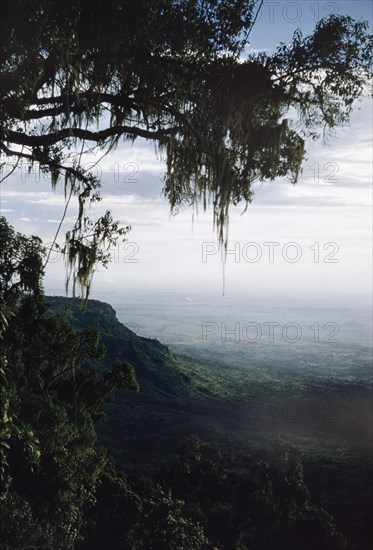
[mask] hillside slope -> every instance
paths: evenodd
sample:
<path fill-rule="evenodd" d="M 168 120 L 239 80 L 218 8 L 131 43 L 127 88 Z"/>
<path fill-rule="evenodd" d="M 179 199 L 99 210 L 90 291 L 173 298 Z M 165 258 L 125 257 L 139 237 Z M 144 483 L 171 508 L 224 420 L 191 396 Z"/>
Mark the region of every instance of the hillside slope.
<path fill-rule="evenodd" d="M 78 301 L 59 297 L 47 297 L 52 311 L 67 315 L 76 329 L 96 328 L 107 351 L 103 359 L 91 362 L 87 367 L 102 372 L 111 366 L 116 358 L 130 362 L 135 367 L 136 377 L 141 389 L 138 394 L 123 390 L 107 403 L 107 421 L 99 428 L 100 442 L 108 448 L 115 459 L 127 468 L 156 471 L 172 459 L 180 441 L 193 433 L 205 440 L 215 440 L 226 451 L 241 455 L 256 447 L 265 446 L 279 436 L 303 449 L 306 480 L 314 498 L 334 515 L 352 542 L 350 549 L 367 549 L 372 535 L 370 516 L 373 507 L 371 480 L 372 457 L 371 434 L 372 421 L 370 371 L 365 354 L 357 347 L 343 345 L 334 359 L 330 378 L 325 377 L 325 356 L 309 355 L 307 348 L 298 347 L 296 360 L 283 349 L 283 356 L 267 347 L 262 351 L 260 368 L 242 360 L 242 354 L 234 353 L 223 356 L 213 348 L 197 359 L 177 355 L 157 340 L 138 336 L 118 321 L 115 311 L 110 305 L 90 299 L 83 314 Z M 303 362 L 320 361 L 313 366 L 313 374 L 305 380 Z"/>
<path fill-rule="evenodd" d="M 159 462 L 166 460 L 175 453 L 178 442 L 191 433 L 195 433 L 201 437 L 215 438 L 221 441 L 225 418 L 218 413 L 223 407 L 223 400 L 231 394 L 224 376 L 208 367 L 204 367 L 176 356 L 168 348 L 157 340 L 138 336 L 118 321 L 114 309 L 108 304 L 93 300 L 89 300 L 86 311 L 82 312 L 78 301 L 59 297 L 48 297 L 47 301 L 54 312 L 67 315 L 74 327 L 79 330 L 86 328 L 96 328 L 99 332 L 107 353 L 103 359 L 91 361 L 87 366 L 101 372 L 112 365 L 115 359 L 126 360 L 134 366 L 140 389 L 138 394 L 127 391 L 120 391 L 107 405 L 108 419 L 100 430 L 101 441 L 109 447 L 115 458 L 124 463 L 128 462 L 159 466 Z M 208 416 L 214 418 L 214 425 L 206 420 L 206 410 L 209 410 Z"/>

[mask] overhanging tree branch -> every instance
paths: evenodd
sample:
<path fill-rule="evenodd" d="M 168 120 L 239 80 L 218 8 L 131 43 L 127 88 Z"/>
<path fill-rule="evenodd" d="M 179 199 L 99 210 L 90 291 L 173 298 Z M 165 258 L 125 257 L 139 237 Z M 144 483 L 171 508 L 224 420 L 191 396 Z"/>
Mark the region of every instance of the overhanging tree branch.
<path fill-rule="evenodd" d="M 0 135 L 0 139 L 9 143 L 31 147 L 48 147 L 67 139 L 74 138 L 101 143 L 110 138 L 125 135 L 133 137 L 140 137 L 152 140 L 158 140 L 177 133 L 178 129 L 176 127 L 153 131 L 143 129 L 133 126 L 113 126 L 104 130 L 95 132 L 80 128 L 68 128 L 60 130 L 56 132 L 52 132 L 46 135 L 28 135 L 23 133 L 10 130 L 6 130 Z"/>
<path fill-rule="evenodd" d="M 15 12 L 11 25 L 0 24 L 4 47 L 0 54 L 0 148 L 7 155 L 38 162 L 52 173 L 52 184 L 61 171 L 83 183 L 85 192 L 97 188 L 98 182 L 82 168 L 76 146 L 78 141 L 95 143 L 106 151 L 113 150 L 121 136 L 130 141 L 139 138 L 151 140 L 164 149 L 166 161 L 165 193 L 173 210 L 184 204 L 194 206 L 212 204 L 214 221 L 219 239 L 226 245 L 229 205 L 252 200 L 251 184 L 255 181 L 273 180 L 288 176 L 296 183 L 305 154 L 304 137 L 316 137 L 348 121 L 353 101 L 361 95 L 371 75 L 372 43 L 365 22 L 355 22 L 348 16 L 332 16 L 318 23 L 312 36 L 305 38 L 297 31 L 290 44 L 282 44 L 273 55 L 251 54 L 245 61 L 240 57 L 255 19 L 258 3 L 226 0 L 207 2 L 165 0 L 154 2 L 106 0 L 104 12 L 100 2 L 85 3 L 81 0 L 66 0 L 73 15 L 66 17 L 66 7 L 57 2 L 13 0 L 6 9 Z M 296 107 L 299 117 L 295 123 L 284 123 L 290 107 Z M 74 233 L 73 253 L 82 254 L 90 248 L 76 245 L 78 236 Z M 85 204 L 85 198 L 79 209 L 80 222 Z M 29 153 L 16 151 L 21 146 L 29 148 Z M 88 283 L 86 269 L 80 282 Z M 89 249 L 92 258 L 97 258 L 96 251 Z M 104 120 L 107 128 L 98 129 Z"/>

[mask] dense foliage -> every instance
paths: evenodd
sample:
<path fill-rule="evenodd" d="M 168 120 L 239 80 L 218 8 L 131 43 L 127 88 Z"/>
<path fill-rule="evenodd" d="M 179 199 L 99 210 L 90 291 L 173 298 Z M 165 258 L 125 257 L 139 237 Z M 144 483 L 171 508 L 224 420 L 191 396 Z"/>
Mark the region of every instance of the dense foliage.
<path fill-rule="evenodd" d="M 81 1 L 14 0 L 2 3 L 0 66 L 0 148 L 3 158 L 23 160 L 38 164 L 50 177 L 53 185 L 63 178 L 67 196 L 77 195 L 79 215 L 73 230 L 67 234 L 65 253 L 74 279 L 88 289 L 94 263 L 108 260 L 105 253 L 119 228 L 108 213 L 94 223 L 85 213 L 86 204 L 99 199 L 99 185 L 92 163 L 89 171 L 83 152 L 99 150 L 105 154 L 117 146 L 120 139 L 131 142 L 139 138 L 153 141 L 166 160 L 165 193 L 174 212 L 181 204 L 206 205 L 211 198 L 219 239 L 225 241 L 229 206 L 244 201 L 247 205 L 252 199 L 251 183 L 288 175 L 294 183 L 300 174 L 306 136 L 315 137 L 347 122 L 355 99 L 360 96 L 369 77 L 372 51 L 366 23 L 353 21 L 350 17 L 333 16 L 318 23 L 312 36 L 304 38 L 298 30 L 289 45 L 283 43 L 272 55 L 247 53 L 248 37 L 258 9 L 258 2 L 233 0 L 205 1 L 195 0 Z M 298 114 L 291 122 L 290 109 Z"/>
<path fill-rule="evenodd" d="M 64 247 L 70 278 L 88 291 L 95 264 L 108 262 L 108 249 L 129 230 L 113 220 L 109 212 L 97 220 L 90 220 L 85 207 L 100 198 L 98 181 L 83 155 L 101 150 L 105 155 L 123 139 L 130 142 L 142 138 L 153 141 L 166 160 L 165 193 L 173 210 L 184 203 L 205 206 L 211 199 L 219 238 L 225 242 L 229 205 L 252 201 L 252 182 L 288 176 L 295 182 L 300 174 L 307 136 L 313 137 L 348 121 L 354 100 L 362 94 L 370 74 L 371 45 L 366 23 L 335 16 L 319 22 L 312 37 L 304 38 L 298 31 L 289 45 L 282 45 L 272 54 L 248 54 L 246 49 L 257 6 L 253 1 L 147 0 L 68 1 L 14 0 L 2 3 L 0 26 L 0 152 L 3 160 L 36 164 L 49 177 L 53 187 L 62 179 L 67 201 L 76 196 L 79 214 Z M 97 444 L 97 427 L 105 416 L 104 399 L 117 390 L 138 388 L 131 364 L 119 360 L 102 374 L 88 368 L 86 360 L 99 359 L 104 352 L 96 330 L 75 331 L 65 316 L 50 313 L 41 285 L 46 254 L 39 237 L 23 237 L 0 218 L 0 471 L 1 477 L 0 536 L 3 549 L 154 549 L 194 550 L 211 548 L 245 550 L 279 548 L 341 548 L 344 542 L 329 514 L 311 504 L 297 450 L 280 443 L 239 465 L 213 445 L 192 439 L 181 448 L 177 464 L 154 479 L 123 473 L 113 464 L 106 450 Z M 298 113 L 295 123 L 290 122 L 289 109 Z"/>
<path fill-rule="evenodd" d="M 139 473 L 127 475 L 114 465 L 105 449 L 97 445 L 97 427 L 104 417 L 104 401 L 108 395 L 123 388 L 138 389 L 132 366 L 120 360 L 100 376 L 85 366 L 86 359 L 99 358 L 104 352 L 94 329 L 76 332 L 65 317 L 51 312 L 47 307 L 41 284 L 43 249 L 39 240 L 15 233 L 4 218 L 0 218 L 1 362 L 1 420 L 0 443 L 1 488 L 0 507 L 0 536 L 4 550 L 24 550 L 28 548 L 93 550 L 97 548 L 145 550 L 270 549 L 276 540 L 276 548 L 343 548 L 343 538 L 336 530 L 333 520 L 327 513 L 311 504 L 298 452 L 290 446 L 278 442 L 271 450 L 261 451 L 241 464 L 223 454 L 216 445 L 193 438 L 181 445 L 177 462 L 151 479 Z"/>
<path fill-rule="evenodd" d="M 121 387 L 137 388 L 132 367 L 125 363 L 118 363 L 100 379 L 92 372 L 81 368 L 86 358 L 99 357 L 103 353 L 98 334 L 90 329 L 78 335 L 63 317 L 49 314 L 45 304 L 41 285 L 43 249 L 38 239 L 25 237 L 16 233 L 0 218 L 0 297 L 2 313 L 1 342 L 1 448 L 0 463 L 2 478 L 2 540 L 8 541 L 8 548 L 25 548 L 30 546 L 29 536 L 39 548 L 73 548 L 84 523 L 83 508 L 93 502 L 96 488 L 108 462 L 105 450 L 96 446 L 96 425 L 104 417 L 103 398 Z M 32 530 L 33 523 L 38 529 Z"/>
<path fill-rule="evenodd" d="M 178 459 L 174 467 L 164 474 L 163 479 L 166 485 L 172 487 L 174 494 L 186 501 L 188 513 L 192 519 L 203 524 L 206 534 L 216 547 L 223 549 L 247 550 L 252 549 L 264 550 L 272 548 L 290 550 L 322 548 L 336 550 L 344 547 L 345 541 L 335 527 L 332 517 L 322 509 L 313 505 L 303 478 L 303 471 L 299 451 L 292 446 L 279 441 L 275 441 L 271 449 L 260 450 L 240 463 L 232 456 L 223 455 L 220 449 L 213 443 L 202 442 L 193 436 L 180 446 Z"/>

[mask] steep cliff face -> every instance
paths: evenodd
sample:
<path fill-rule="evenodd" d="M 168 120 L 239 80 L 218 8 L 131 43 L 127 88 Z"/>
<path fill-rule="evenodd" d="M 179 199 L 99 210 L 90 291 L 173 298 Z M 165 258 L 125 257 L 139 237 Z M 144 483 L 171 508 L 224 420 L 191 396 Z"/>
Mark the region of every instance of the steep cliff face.
<path fill-rule="evenodd" d="M 137 335 L 118 321 L 115 311 L 110 305 L 96 300 L 89 300 L 85 312 L 81 310 L 79 301 L 58 297 L 47 297 L 52 313 L 66 314 L 76 329 L 94 328 L 99 331 L 102 345 L 107 349 L 103 359 L 91 361 L 85 366 L 102 372 L 117 359 L 129 362 L 135 367 L 136 378 L 141 390 L 138 394 L 124 390 L 107 402 L 107 421 L 100 429 L 101 440 L 118 460 L 125 463 L 129 461 L 152 461 L 155 465 L 160 460 L 166 460 L 175 452 L 178 442 L 191 433 L 206 437 L 214 434 L 214 429 L 206 423 L 206 408 L 210 408 L 212 416 L 216 416 L 216 411 L 220 404 L 219 393 L 224 385 L 219 382 L 211 383 L 211 374 L 209 370 L 178 357 L 156 339 L 145 338 Z"/>
<path fill-rule="evenodd" d="M 96 328 L 100 334 L 101 341 L 107 350 L 103 360 L 93 362 L 89 365 L 101 371 L 107 366 L 111 365 L 115 359 L 128 361 L 135 367 L 137 379 L 143 389 L 149 384 L 155 385 L 154 390 L 164 391 L 166 389 L 175 395 L 185 395 L 186 387 L 181 388 L 179 384 L 183 386 L 189 382 L 188 377 L 180 372 L 178 360 L 167 347 L 155 339 L 150 339 L 139 336 L 118 321 L 115 310 L 109 304 L 94 300 L 89 300 L 86 310 L 82 312 L 79 301 L 60 297 L 48 297 L 47 300 L 54 312 L 67 315 L 70 321 L 77 330 L 88 328 Z"/>

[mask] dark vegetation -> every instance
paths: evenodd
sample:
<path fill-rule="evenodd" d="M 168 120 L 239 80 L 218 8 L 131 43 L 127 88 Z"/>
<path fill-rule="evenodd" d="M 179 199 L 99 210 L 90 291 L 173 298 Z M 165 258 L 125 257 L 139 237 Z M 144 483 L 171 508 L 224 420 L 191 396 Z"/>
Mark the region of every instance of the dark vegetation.
<path fill-rule="evenodd" d="M 179 358 L 157 341 L 139 337 L 118 322 L 111 306 L 90 300 L 83 314 L 80 303 L 62 298 L 45 298 L 41 286 L 41 242 L 15 233 L 1 218 L 1 282 L 2 304 L 1 377 L 1 454 L 2 494 L 0 504 L 0 523 L 2 547 L 8 549 L 44 548 L 111 549 L 129 548 L 180 549 L 308 549 L 368 548 L 371 504 L 368 485 L 369 457 L 361 445 L 320 446 L 310 427 L 295 427 L 280 441 L 273 426 L 242 427 L 242 417 L 227 396 L 227 392 L 239 399 L 240 389 L 236 384 L 227 387 L 228 373 Z M 293 443 L 303 442 L 304 466 L 299 449 Z M 325 438 L 334 431 L 327 425 Z M 344 435 L 334 433 L 334 443 Z"/>
<path fill-rule="evenodd" d="M 1 405 L 0 418 L 0 537 L 3 550 L 49 549 L 58 550 L 126 549 L 191 550 L 331 549 L 345 548 L 344 531 L 349 549 L 360 550 L 368 547 L 367 518 L 372 508 L 365 476 L 369 458 L 364 450 L 365 432 L 356 435 L 350 448 L 341 423 L 333 436 L 326 423 L 322 435 L 331 440 L 330 447 L 318 444 L 316 428 L 308 425 L 305 432 L 281 426 L 283 441 L 277 441 L 277 428 L 242 422 L 242 411 L 247 411 L 246 397 L 260 399 L 273 393 L 280 402 L 288 396 L 274 387 L 270 369 L 261 377 L 258 370 L 244 374 L 223 364 L 213 368 L 203 362 L 177 357 L 159 342 L 139 338 L 118 323 L 110 306 L 92 302 L 83 316 L 67 301 L 45 298 L 42 288 L 43 270 L 48 258 L 39 238 L 19 235 L 0 217 L 0 349 Z M 371 73 L 372 47 L 366 23 L 335 15 L 319 22 L 310 38 L 297 31 L 289 44 L 281 44 L 273 54 L 259 53 L 243 57 L 258 5 L 250 1 L 136 0 L 80 1 L 15 0 L 3 2 L 0 23 L 0 161 L 35 164 L 50 179 L 52 187 L 63 184 L 67 206 L 76 198 L 77 219 L 59 249 L 67 260 L 67 284 L 88 296 L 94 267 L 109 263 L 109 249 L 130 230 L 114 221 L 109 211 L 95 221 L 89 218 L 88 207 L 100 199 L 100 182 L 93 171 L 85 168 L 86 154 L 111 152 L 121 139 L 130 142 L 140 138 L 152 141 L 166 159 L 165 194 L 174 212 L 182 205 L 206 207 L 210 200 L 220 243 L 225 243 L 230 204 L 251 203 L 253 182 L 288 177 L 295 183 L 301 170 L 306 138 L 317 138 L 348 122 L 354 101 L 363 94 Z M 332 391 L 342 397 L 365 397 L 367 390 L 363 380 L 349 386 L 342 379 Z M 351 426 L 365 407 L 351 405 L 347 412 Z M 318 399 L 327 391 L 316 376 L 313 387 Z M 300 375 L 293 381 L 299 396 L 307 396 Z M 305 470 L 295 443 L 304 448 Z M 297 121 L 288 120 L 290 109 L 296 113 Z M 193 432 L 199 436 L 180 442 Z M 337 525 L 324 507 L 336 515 Z"/>

